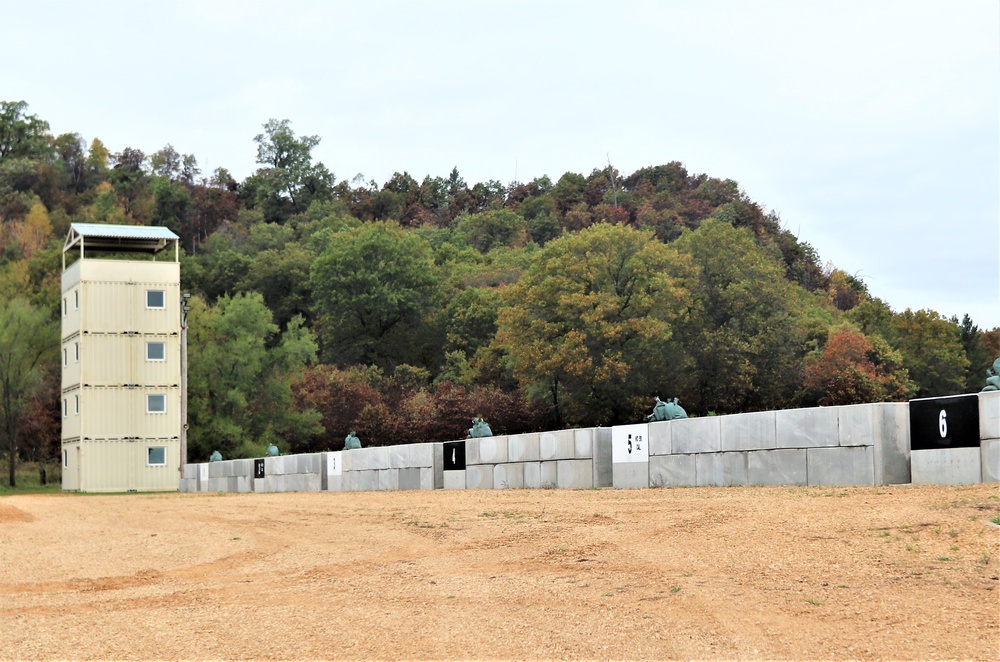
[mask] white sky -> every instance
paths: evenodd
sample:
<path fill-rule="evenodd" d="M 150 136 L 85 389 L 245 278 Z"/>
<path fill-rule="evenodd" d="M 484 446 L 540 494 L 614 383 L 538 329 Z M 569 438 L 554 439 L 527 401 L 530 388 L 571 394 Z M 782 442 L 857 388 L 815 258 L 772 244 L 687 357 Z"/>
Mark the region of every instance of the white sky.
<path fill-rule="evenodd" d="M 196 156 L 205 175 L 221 165 L 241 179 L 256 170 L 254 137 L 269 118 L 289 119 L 295 133 L 323 138 L 313 154 L 343 180 L 361 174 L 382 184 L 397 170 L 416 177 L 447 176 L 455 165 L 467 182 L 558 177 L 568 170 L 586 175 L 610 161 L 624 174 L 678 159 L 692 172 L 737 180 L 752 199 L 781 215 L 786 227 L 816 248 L 822 260 L 857 275 L 896 310 L 929 308 L 947 316 L 969 313 L 981 328 L 1000 327 L 1000 2 L 996 0 L 798 0 L 584 1 L 237 2 L 0 0 L 0 100 L 29 102 L 29 111 L 50 123 L 52 131 L 100 138 L 112 152 L 132 147 L 151 153 L 168 144 Z"/>

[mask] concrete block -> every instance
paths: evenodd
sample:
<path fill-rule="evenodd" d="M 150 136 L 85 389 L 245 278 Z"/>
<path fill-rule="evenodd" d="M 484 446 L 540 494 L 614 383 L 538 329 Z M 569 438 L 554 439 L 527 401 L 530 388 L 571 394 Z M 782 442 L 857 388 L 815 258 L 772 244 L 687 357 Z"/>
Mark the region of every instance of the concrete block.
<path fill-rule="evenodd" d="M 1000 439 L 982 439 L 980 449 L 981 453 L 982 483 L 993 483 L 1000 482 Z"/>
<path fill-rule="evenodd" d="M 500 464 L 508 462 L 508 436 L 479 438 L 479 463 L 484 464 Z"/>
<path fill-rule="evenodd" d="M 208 476 L 209 479 L 213 479 L 221 477 L 224 475 L 224 462 L 212 462 L 208 463 L 207 462 Z"/>
<path fill-rule="evenodd" d="M 650 457 L 648 482 L 650 487 L 675 487 L 694 486 L 697 482 L 696 454 L 674 454 Z"/>
<path fill-rule="evenodd" d="M 724 453 L 696 454 L 688 457 L 695 457 L 695 484 L 699 486 L 732 486 L 748 484 L 748 455 L 745 451 Z M 653 471 L 651 467 L 651 476 Z"/>
<path fill-rule="evenodd" d="M 839 445 L 839 415 L 837 407 L 816 407 L 801 409 L 781 410 L 775 412 L 777 448 L 796 448 L 833 447 Z"/>
<path fill-rule="evenodd" d="M 593 444 L 595 429 L 592 428 L 574 430 L 574 458 L 579 459 L 593 459 Z"/>
<path fill-rule="evenodd" d="M 378 470 L 363 470 L 353 472 L 352 488 L 356 491 L 374 491 L 378 489 Z"/>
<path fill-rule="evenodd" d="M 369 458 L 369 470 L 381 470 L 390 468 L 390 447 L 371 447 L 363 450 L 367 450 Z"/>
<path fill-rule="evenodd" d="M 322 455 L 319 453 L 297 455 L 297 473 L 320 474 L 322 470 Z"/>
<path fill-rule="evenodd" d="M 328 476 L 326 484 L 324 487 L 325 490 L 331 492 L 338 492 L 345 491 L 343 485 L 343 475 L 338 475 Z"/>
<path fill-rule="evenodd" d="M 493 477 L 494 465 L 489 465 L 479 464 L 477 465 L 467 465 L 466 472 L 466 489 L 493 489 Z"/>
<path fill-rule="evenodd" d="M 496 489 L 517 489 L 525 487 L 524 474 L 524 463 L 507 463 L 494 466 L 493 485 Z"/>
<path fill-rule="evenodd" d="M 612 445 L 612 465 L 623 463 L 648 463 L 649 455 L 648 432 L 648 423 L 636 424 L 611 427 Z"/>
<path fill-rule="evenodd" d="M 398 468 L 409 468 L 413 467 L 420 468 L 429 468 L 434 466 L 435 447 L 435 443 L 418 443 L 409 445 L 409 464 L 403 467 Z"/>
<path fill-rule="evenodd" d="M 420 467 L 398 468 L 398 490 L 420 490 Z"/>
<path fill-rule="evenodd" d="M 996 439 L 1000 438 L 1000 391 L 978 392 L 979 402 L 979 411 L 980 419 L 979 423 L 981 439 Z"/>
<path fill-rule="evenodd" d="M 808 479 L 806 449 L 778 449 L 770 450 L 752 451 L 748 453 L 748 485 L 791 485 L 802 486 L 806 485 Z"/>
<path fill-rule="evenodd" d="M 593 482 L 595 487 L 613 487 L 613 481 L 612 428 L 596 428 L 594 438 L 594 473 Z"/>
<path fill-rule="evenodd" d="M 388 468 L 393 469 L 400 469 L 418 466 L 415 462 L 415 457 L 416 453 L 415 449 L 416 445 L 403 444 L 394 446 L 385 447 L 388 455 Z"/>
<path fill-rule="evenodd" d="M 466 489 L 466 470 L 458 470 L 454 471 L 448 471 L 443 473 L 443 489 Z"/>
<path fill-rule="evenodd" d="M 594 487 L 593 478 L 593 459 L 575 459 L 573 460 L 560 460 L 556 462 L 557 470 L 557 487 L 561 489 L 590 489 Z"/>
<path fill-rule="evenodd" d="M 221 475 L 228 478 L 234 476 L 234 460 L 228 460 L 216 463 L 221 466 Z"/>
<path fill-rule="evenodd" d="M 613 487 L 618 488 L 646 488 L 650 486 L 650 479 L 649 462 L 628 462 L 624 463 L 612 463 L 612 475 Z M 663 457 L 673 457 L 671 456 L 660 456 Z"/>
<path fill-rule="evenodd" d="M 807 477 L 809 486 L 875 485 L 874 448 L 867 446 L 813 448 L 807 449 Z"/>
<path fill-rule="evenodd" d="M 776 434 L 776 411 L 764 411 L 720 416 L 721 451 L 735 451 L 773 449 L 777 447 Z"/>
<path fill-rule="evenodd" d="M 479 451 L 481 438 L 470 438 L 465 441 L 466 466 L 481 464 Z"/>
<path fill-rule="evenodd" d="M 279 456 L 277 457 L 265 457 L 265 476 L 270 476 L 279 475 L 284 473 L 284 458 Z"/>
<path fill-rule="evenodd" d="M 575 435 L 573 430 L 560 430 L 551 432 L 542 432 L 539 436 L 539 443 L 541 461 L 567 459 L 573 459 L 575 451 Z"/>
<path fill-rule="evenodd" d="M 227 476 L 226 479 L 226 492 L 235 493 L 239 491 L 239 476 Z"/>
<path fill-rule="evenodd" d="M 676 454 L 680 454 L 721 451 L 721 417 L 713 416 L 709 417 L 680 419 L 671 421 L 671 451 Z"/>
<path fill-rule="evenodd" d="M 378 483 L 377 489 L 383 491 L 400 489 L 399 470 L 390 468 L 388 469 L 377 469 Z"/>
<path fill-rule="evenodd" d="M 875 413 L 877 405 L 871 404 L 861 404 L 837 407 L 839 423 L 839 446 L 874 445 L 875 433 Z"/>
<path fill-rule="evenodd" d="M 344 453 L 350 451 L 336 451 L 334 452 L 328 452 L 323 454 L 324 461 L 322 467 L 325 474 L 329 476 L 338 476 L 343 474 L 343 459 Z"/>
<path fill-rule="evenodd" d="M 673 421 L 657 421 L 648 424 L 649 446 L 649 455 L 668 455 L 672 453 L 671 435 L 672 425 Z"/>
<path fill-rule="evenodd" d="M 419 467 L 419 489 L 424 490 L 430 490 L 439 489 L 443 486 L 437 484 L 435 470 L 433 467 Z"/>
<path fill-rule="evenodd" d="M 557 466 L 556 462 L 530 462 L 524 464 L 524 487 L 534 489 L 550 489 L 557 487 Z"/>
<path fill-rule="evenodd" d="M 443 489 L 444 485 L 443 457 L 444 443 L 432 443 L 433 451 L 432 482 L 432 489 Z M 422 474 L 422 483 L 423 481 L 423 472 Z"/>
<path fill-rule="evenodd" d="M 184 467 L 182 475 L 182 479 L 197 479 L 201 464 L 199 463 L 187 463 Z"/>
<path fill-rule="evenodd" d="M 252 481 L 252 491 L 256 493 L 266 493 L 271 491 L 270 489 L 269 478 L 265 477 L 266 478 L 254 478 Z"/>
<path fill-rule="evenodd" d="M 508 462 L 514 462 L 541 461 L 539 433 L 527 433 L 529 434 L 511 435 L 507 436 L 508 444 Z"/>
<path fill-rule="evenodd" d="M 252 491 L 252 483 L 253 479 L 252 475 L 250 476 L 236 476 L 236 491 L 240 493 L 248 493 Z"/>
<path fill-rule="evenodd" d="M 911 451 L 911 478 L 913 484 L 957 485 L 976 484 L 982 481 L 983 472 L 981 447 L 960 447 Z"/>
<path fill-rule="evenodd" d="M 236 475 L 250 477 L 252 478 L 254 474 L 254 459 L 243 459 L 235 461 L 237 465 L 235 472 Z"/>
<path fill-rule="evenodd" d="M 909 407 L 907 403 L 880 403 L 876 411 L 876 435 L 874 449 L 874 457 L 875 485 L 907 484 L 911 482 L 910 429 Z"/>

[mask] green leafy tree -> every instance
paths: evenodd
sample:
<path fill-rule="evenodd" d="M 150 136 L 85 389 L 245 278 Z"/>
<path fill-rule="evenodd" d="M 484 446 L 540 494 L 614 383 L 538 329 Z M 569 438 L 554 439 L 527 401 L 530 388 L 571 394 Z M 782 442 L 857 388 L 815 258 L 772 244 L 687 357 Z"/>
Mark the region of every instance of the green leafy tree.
<path fill-rule="evenodd" d="M 440 299 L 441 289 L 430 246 L 417 234 L 404 231 L 398 224 L 378 222 L 342 230 L 330 236 L 328 243 L 312 265 L 311 280 L 315 310 L 324 356 L 328 361 L 343 364 L 360 363 L 377 365 L 388 370 L 400 363 L 421 364 L 421 330 L 426 328 L 427 319 Z"/>
<path fill-rule="evenodd" d="M 334 183 L 334 175 L 320 162 L 314 163 L 311 153 L 321 140 L 318 136 L 305 136 L 297 137 L 290 127 L 290 121 L 271 119 L 263 126 L 265 131 L 254 138 L 257 145 L 257 162 L 265 167 L 259 170 L 245 182 L 257 205 L 262 207 L 268 220 L 285 220 L 290 214 L 304 212 L 313 201 L 327 198 L 331 195 Z"/>
<path fill-rule="evenodd" d="M 691 256 L 701 273 L 692 294 L 696 305 L 690 319 L 679 332 L 679 338 L 693 362 L 689 381 L 685 386 L 686 395 L 696 411 L 725 413 L 777 408 L 791 404 L 800 378 L 801 363 L 807 348 L 799 315 L 813 301 L 808 293 L 784 279 L 784 268 L 776 249 L 759 245 L 749 231 L 709 218 L 696 231 L 688 232 L 674 243 L 679 250 Z"/>
<path fill-rule="evenodd" d="M 453 224 L 455 235 L 461 238 L 469 245 L 484 253 L 500 246 L 508 246 L 515 247 L 524 246 L 527 241 L 527 227 L 525 219 L 515 212 L 503 209 L 471 214 L 463 214 L 456 218 Z"/>
<path fill-rule="evenodd" d="M 7 450 L 9 469 L 9 486 L 16 486 L 15 472 L 18 455 L 18 431 L 30 399 L 42 385 L 42 380 L 48 368 L 47 362 L 57 355 L 59 342 L 57 326 L 48 313 L 33 306 L 24 299 L 0 300 L 0 432 L 3 436 L 3 447 Z"/>
<path fill-rule="evenodd" d="M 598 224 L 575 235 L 567 235 L 549 243 L 518 282 L 504 291 L 504 305 L 499 312 L 496 344 L 509 355 L 516 379 L 534 399 L 549 402 L 555 426 L 620 423 L 632 419 L 657 383 L 669 352 L 674 323 L 686 313 L 688 294 L 684 284 L 691 274 L 690 262 L 649 234 L 621 226 Z"/>
<path fill-rule="evenodd" d="M 962 393 L 965 388 L 969 361 L 961 341 L 961 330 L 958 325 L 942 318 L 937 312 L 926 310 L 913 311 L 909 309 L 893 317 L 891 323 L 894 339 L 890 341 L 903 357 L 903 363 L 917 386 L 917 397 L 929 397 L 950 395 Z"/>
<path fill-rule="evenodd" d="M 28 104 L 24 101 L 12 102 L 0 101 L 0 161 L 16 158 L 41 159 L 47 158 L 52 153 L 48 140 L 49 123 L 34 115 L 26 114 Z"/>
<path fill-rule="evenodd" d="M 949 321 L 960 328 L 960 340 L 969 363 L 966 376 L 965 392 L 977 392 L 983 387 L 987 373 L 996 357 L 992 356 L 984 341 L 984 335 L 968 314 L 965 314 L 960 322 L 954 317 Z"/>
<path fill-rule="evenodd" d="M 198 297 L 192 298 L 192 310 L 189 316 L 189 417 L 190 423 L 189 452 L 192 457 L 206 457 L 215 449 L 230 457 L 260 457 L 270 443 L 287 450 L 320 432 L 319 414 L 311 410 L 298 410 L 293 404 L 291 383 L 305 367 L 315 361 L 317 348 L 311 332 L 303 326 L 301 318 L 291 320 L 286 331 L 278 337 L 278 328 L 259 293 L 222 296 L 214 307 L 209 307 Z"/>

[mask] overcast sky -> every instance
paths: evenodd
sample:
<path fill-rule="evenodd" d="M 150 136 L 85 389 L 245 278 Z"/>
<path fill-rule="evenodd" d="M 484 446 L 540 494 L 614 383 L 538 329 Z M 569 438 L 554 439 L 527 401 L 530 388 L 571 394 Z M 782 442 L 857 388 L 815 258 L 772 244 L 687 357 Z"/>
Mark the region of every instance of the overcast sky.
<path fill-rule="evenodd" d="M 931 308 L 948 317 L 968 312 L 981 328 L 1000 327 L 1000 2 L 996 0 L 767 0 L 492 2 L 251 2 L 141 2 L 0 0 L 0 100 L 28 102 L 30 112 L 49 122 L 53 133 L 77 132 L 89 141 L 98 136 L 113 153 L 129 146 L 151 153 L 170 143 L 181 153 L 193 153 L 206 175 L 221 165 L 240 180 L 256 170 L 254 137 L 269 118 L 288 119 L 295 133 L 323 138 L 313 154 L 342 180 L 359 174 L 382 185 L 396 170 L 416 177 L 446 176 L 456 165 L 466 182 L 528 180 L 546 174 L 554 181 L 568 170 L 586 175 L 610 161 L 621 173 L 678 160 L 692 172 L 737 180 L 750 198 L 781 215 L 785 227 L 818 249 L 821 259 L 858 276 L 895 310 Z"/>

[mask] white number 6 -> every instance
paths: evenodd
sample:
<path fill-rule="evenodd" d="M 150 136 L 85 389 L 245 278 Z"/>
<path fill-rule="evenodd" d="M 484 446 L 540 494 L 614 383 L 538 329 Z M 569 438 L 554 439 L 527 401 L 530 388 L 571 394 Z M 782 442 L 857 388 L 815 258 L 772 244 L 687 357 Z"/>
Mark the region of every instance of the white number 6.
<path fill-rule="evenodd" d="M 947 437 L 948 428 L 947 425 L 947 415 L 945 410 L 942 410 L 939 415 L 939 431 L 941 438 Z"/>

